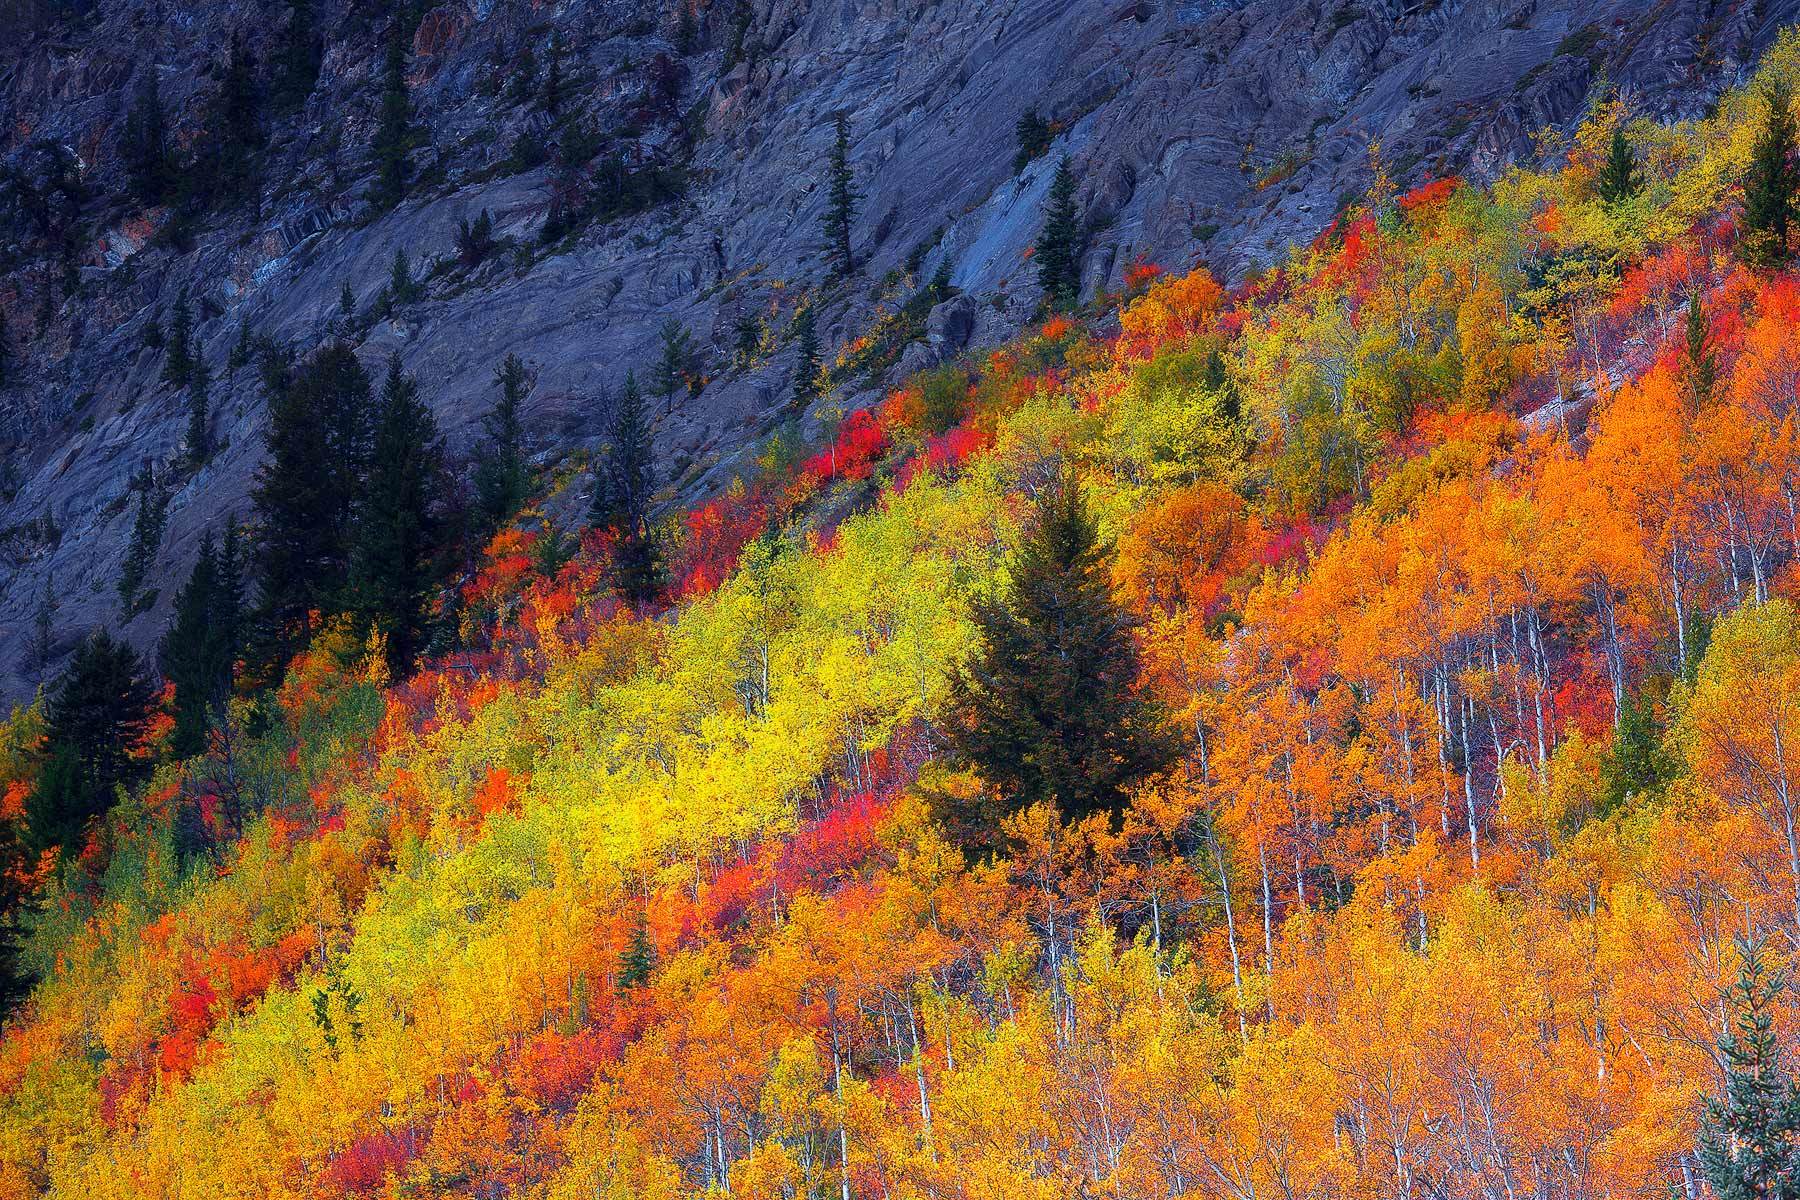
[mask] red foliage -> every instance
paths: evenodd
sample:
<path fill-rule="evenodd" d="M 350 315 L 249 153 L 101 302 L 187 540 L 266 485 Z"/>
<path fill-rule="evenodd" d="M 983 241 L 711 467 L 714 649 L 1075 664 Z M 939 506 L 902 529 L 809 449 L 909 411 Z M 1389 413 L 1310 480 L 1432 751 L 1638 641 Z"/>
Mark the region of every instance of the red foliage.
<path fill-rule="evenodd" d="M 419 1139 L 413 1130 L 390 1131 L 383 1129 L 361 1134 L 333 1159 L 321 1173 L 318 1182 L 326 1194 L 367 1195 L 379 1191 L 390 1176 L 400 1175 L 419 1148 Z"/>

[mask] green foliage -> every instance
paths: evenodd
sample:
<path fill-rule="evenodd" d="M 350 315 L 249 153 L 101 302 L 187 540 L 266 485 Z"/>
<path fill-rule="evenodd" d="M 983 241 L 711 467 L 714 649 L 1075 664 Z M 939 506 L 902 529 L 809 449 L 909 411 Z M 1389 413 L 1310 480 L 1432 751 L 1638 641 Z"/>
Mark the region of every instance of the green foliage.
<path fill-rule="evenodd" d="M 410 103 L 405 76 L 407 45 L 406 22 L 396 17 L 391 24 L 386 38 L 379 122 L 371 147 L 371 154 L 377 177 L 370 196 L 379 208 L 392 208 L 404 197 L 410 168 L 409 151 L 412 137 Z"/>
<path fill-rule="evenodd" d="M 1625 807 L 1634 799 L 1655 791 L 1676 776 L 1679 764 L 1663 747 L 1661 726 L 1657 720 L 1654 700 L 1650 695 L 1640 694 L 1624 703 L 1612 743 L 1602 759 L 1600 769 L 1601 782 L 1600 813 L 1606 815 Z"/>
<path fill-rule="evenodd" d="M 197 469 L 208 461 L 213 450 L 209 426 L 209 391 L 211 379 L 210 370 L 203 356 L 197 353 L 188 374 L 186 405 L 188 416 L 186 447 L 190 465 Z"/>
<path fill-rule="evenodd" d="M 837 278 L 848 278 L 854 273 L 855 265 L 851 242 L 851 230 L 860 194 L 855 190 L 853 173 L 849 164 L 849 133 L 847 115 L 839 113 L 834 121 L 835 133 L 827 170 L 828 203 L 823 219 L 823 226 L 826 242 L 826 255 Z"/>
<path fill-rule="evenodd" d="M 671 318 L 661 328 L 661 351 L 653 377 L 655 393 L 663 399 L 666 412 L 673 412 L 675 393 L 687 386 L 694 354 L 690 333 L 679 319 Z"/>
<path fill-rule="evenodd" d="M 464 217 L 459 223 L 456 241 L 458 255 L 465 267 L 472 268 L 484 261 L 496 248 L 492 217 L 485 207 L 472 224 Z"/>
<path fill-rule="evenodd" d="M 1053 141 L 1052 127 L 1033 106 L 1020 116 L 1015 129 L 1017 149 L 1013 163 L 1014 174 L 1022 172 L 1030 163 L 1047 152 Z"/>
<path fill-rule="evenodd" d="M 260 594 L 257 617 L 264 666 L 280 665 L 302 642 L 314 613 L 332 612 L 346 582 L 352 538 L 352 520 L 370 455 L 372 394 L 369 380 L 348 345 L 332 342 L 290 373 L 282 370 L 283 354 L 268 359 L 265 386 L 269 388 L 270 422 L 267 459 L 258 472 L 252 495 L 257 519 L 255 574 Z"/>
<path fill-rule="evenodd" d="M 0 387 L 4 387 L 10 374 L 14 355 L 9 329 L 4 312 L 0 310 Z"/>
<path fill-rule="evenodd" d="M 629 943 L 620 958 L 617 985 L 619 992 L 625 992 L 645 985 L 650 981 L 655 965 L 655 950 L 649 936 L 647 921 L 641 909 L 635 921 Z"/>
<path fill-rule="evenodd" d="M 204 752 L 208 728 L 222 715 L 232 692 L 242 621 L 241 537 L 235 525 L 227 526 L 222 546 L 217 545 L 210 531 L 203 535 L 198 559 L 176 599 L 174 614 L 158 650 L 161 673 L 175 686 L 174 725 L 170 735 L 170 753 L 179 760 Z"/>
<path fill-rule="evenodd" d="M 495 383 L 501 394 L 494 408 L 483 420 L 486 442 L 477 461 L 475 480 L 478 504 L 485 517 L 493 526 L 503 522 L 523 504 L 530 492 L 530 473 L 525 459 L 521 407 L 529 386 L 526 365 L 516 354 L 509 354 L 495 371 Z"/>
<path fill-rule="evenodd" d="M 1643 184 L 1636 157 L 1622 126 L 1614 129 L 1607 157 L 1597 180 L 1597 192 L 1603 202 L 1609 205 L 1615 205 L 1631 199 L 1641 191 Z"/>
<path fill-rule="evenodd" d="M 396 247 L 386 294 L 392 305 L 396 307 L 417 302 L 423 295 L 423 286 L 413 275 L 409 258 L 404 246 Z"/>
<path fill-rule="evenodd" d="M 177 300 L 166 339 L 166 351 L 161 380 L 176 389 L 188 386 L 196 355 L 193 337 L 193 309 L 184 291 Z"/>
<path fill-rule="evenodd" d="M 139 592 L 160 549 L 166 521 L 167 498 L 147 475 L 134 481 L 138 494 L 138 505 L 126 557 L 116 586 L 122 606 L 128 616 L 134 612 L 139 602 Z"/>
<path fill-rule="evenodd" d="M 431 560 L 437 547 L 440 522 L 436 510 L 442 491 L 442 453 L 435 419 L 420 398 L 416 381 L 402 371 L 398 354 L 390 357 L 367 475 L 356 514 L 355 537 L 349 575 L 349 607 L 369 629 L 385 636 L 389 668 L 396 679 L 409 673 L 426 640 L 429 599 L 436 582 Z"/>
<path fill-rule="evenodd" d="M 273 79 L 270 92 L 271 104 L 278 113 L 290 113 L 299 108 L 311 94 L 316 84 L 322 60 L 322 46 L 316 30 L 312 0 L 292 0 L 289 20 L 278 39 L 273 62 Z"/>
<path fill-rule="evenodd" d="M 1765 115 L 1754 144 L 1749 171 L 1745 181 L 1743 255 L 1751 265 L 1768 270 L 1787 262 L 1791 227 L 1794 220 L 1796 191 L 1800 189 L 1800 164 L 1795 163 L 1796 129 L 1791 90 L 1785 81 L 1776 80 L 1764 92 Z"/>
<path fill-rule="evenodd" d="M 1030 526 L 1010 568 L 1010 590 L 1005 602 L 978 602 L 973 616 L 982 644 L 952 685 L 947 736 L 955 762 L 975 770 L 997 795 L 1000 811 L 1009 812 L 1045 801 L 1067 821 L 1122 807 L 1132 786 L 1170 765 L 1178 745 L 1164 729 L 1156 704 L 1138 691 L 1141 668 L 1131 619 L 1111 598 L 1109 583 L 1110 547 L 1104 544 L 1075 477 L 1065 469 L 1036 496 Z M 977 841 L 994 812 L 953 807 L 942 815 Z"/>
<path fill-rule="evenodd" d="M 614 538 L 613 583 L 620 595 L 633 604 L 644 605 L 660 594 L 664 580 L 663 556 L 650 522 L 651 505 L 657 485 L 652 432 L 634 373 L 628 373 L 624 388 L 613 406 L 607 440 L 596 467 L 595 485 L 590 511 L 590 524 L 611 532 Z"/>
<path fill-rule="evenodd" d="M 258 91 L 252 63 L 239 35 L 234 34 L 212 121 L 213 133 L 218 138 L 216 186 L 224 198 L 240 200 L 253 191 L 255 176 L 255 157 L 262 144 Z"/>
<path fill-rule="evenodd" d="M 133 197 L 146 205 L 160 204 L 172 194 L 176 183 L 176 164 L 166 117 L 162 102 L 157 68 L 152 62 L 144 73 L 122 127 L 120 137 L 120 155 L 125 166 Z"/>
<path fill-rule="evenodd" d="M 59 682 L 46 708 L 45 767 L 26 805 L 30 842 L 35 850 L 77 847 L 90 821 L 111 809 L 118 787 L 129 787 L 146 777 L 149 762 L 132 754 L 147 727 L 155 695 L 134 651 L 102 629 L 84 642 Z"/>
<path fill-rule="evenodd" d="M 560 111 L 565 97 L 562 73 L 562 44 L 560 30 L 553 30 L 549 48 L 549 59 L 542 96 L 542 105 L 545 112 L 555 117 Z"/>
<path fill-rule="evenodd" d="M 1717 377 L 1717 356 L 1711 345 L 1710 330 L 1698 289 L 1690 297 L 1684 328 L 1683 371 L 1691 411 L 1697 413 L 1711 399 Z"/>
<path fill-rule="evenodd" d="M 917 374 L 912 383 L 920 392 L 920 409 L 921 431 L 935 436 L 942 435 L 962 421 L 967 414 L 969 399 L 969 379 L 963 369 L 951 363 Z"/>
<path fill-rule="evenodd" d="M 1784 1200 L 1800 1194 L 1800 1086 L 1791 1076 L 1774 1031 L 1774 1005 L 1787 986 L 1786 973 L 1770 967 L 1763 942 L 1739 940 L 1740 976 L 1728 993 L 1732 1021 L 1718 1042 L 1726 1070 L 1724 1096 L 1708 1100 L 1698 1146 L 1699 1163 L 1717 1200 Z"/>
<path fill-rule="evenodd" d="M 1039 282 L 1047 301 L 1053 308 L 1070 309 L 1077 303 L 1080 287 L 1080 260 L 1083 241 L 1075 198 L 1076 182 L 1070 160 L 1066 155 L 1059 163 L 1049 193 L 1045 222 L 1034 250 Z"/>
<path fill-rule="evenodd" d="M 792 379 L 793 407 L 802 410 L 819 396 L 822 363 L 815 308 L 810 301 L 802 304 L 794 319 L 793 335 L 796 348 L 796 356 Z M 740 329 L 740 348 L 744 341 L 744 333 Z M 755 335 L 760 339 L 760 328 L 755 328 Z"/>

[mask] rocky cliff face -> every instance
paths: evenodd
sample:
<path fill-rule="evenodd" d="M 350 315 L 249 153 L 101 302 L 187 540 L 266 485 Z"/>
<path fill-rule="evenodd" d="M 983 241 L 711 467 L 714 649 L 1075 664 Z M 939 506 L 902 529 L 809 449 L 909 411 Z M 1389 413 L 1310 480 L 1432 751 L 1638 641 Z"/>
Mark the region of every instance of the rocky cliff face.
<path fill-rule="evenodd" d="M 717 488 L 786 413 L 792 353 L 783 336 L 800 296 L 825 281 L 819 230 L 833 117 L 848 115 L 860 207 L 854 230 L 859 278 L 819 293 L 827 358 L 870 331 L 947 261 L 960 296 L 911 327 L 836 399 L 868 404 L 895 375 L 1017 330 L 1039 304 L 1028 257 L 1056 158 L 1072 156 L 1091 238 L 1083 269 L 1088 292 L 1115 285 L 1136 259 L 1237 275 L 1317 232 L 1365 183 L 1371 138 L 1400 182 L 1449 170 L 1491 176 L 1530 151 L 1535 129 L 1572 123 L 1602 88 L 1616 87 L 1638 110 L 1660 115 L 1700 109 L 1800 10 L 1800 0 L 1541 0 L 752 0 L 693 0 L 687 30 L 675 2 L 451 0 L 423 14 L 406 63 L 417 139 L 409 198 L 383 213 L 367 201 L 387 5 L 315 0 L 310 11 L 324 51 L 317 86 L 296 110 L 270 118 L 254 202 L 204 217 L 187 238 L 166 237 L 170 212 L 128 203 L 118 147 L 126 111 L 146 72 L 155 71 L 179 140 L 204 142 L 234 34 L 265 83 L 296 12 L 280 0 L 98 0 L 85 16 L 56 16 L 15 0 L 14 34 L 0 50 L 1 155 L 10 169 L 0 217 L 0 299 L 15 356 L 0 397 L 0 697 L 27 695 L 89 627 L 111 623 L 143 648 L 154 643 L 203 531 L 246 509 L 267 419 L 252 368 L 228 369 L 240 332 L 303 346 L 347 335 L 372 367 L 393 352 L 419 377 L 453 446 L 467 446 L 493 396 L 492 369 L 510 351 L 532 364 L 529 428 L 546 457 L 583 449 L 598 432 L 601 396 L 631 368 L 647 371 L 670 319 L 692 330 L 706 383 L 661 417 L 658 446 L 682 496 Z M 183 465 L 184 407 L 144 334 L 186 294 L 198 305 L 198 336 L 213 373 L 215 457 L 197 472 Z M 127 620 L 112 586 L 133 526 L 132 480 L 146 470 L 168 505 L 166 532 L 147 584 L 160 598 Z M 615 162 L 642 179 L 681 183 L 678 197 L 625 206 L 547 241 L 540 230 L 571 190 L 590 196 L 617 186 Z M 456 228 L 486 209 L 506 246 L 473 267 L 456 261 Z M 1056 124 L 1051 151 L 1016 174 L 1014 125 L 1029 106 Z M 578 167 L 538 162 L 571 115 L 591 130 L 600 154 Z M 377 318 L 372 309 L 398 249 L 408 252 L 423 295 Z M 554 120 L 542 101 L 553 58 L 564 97 Z"/>

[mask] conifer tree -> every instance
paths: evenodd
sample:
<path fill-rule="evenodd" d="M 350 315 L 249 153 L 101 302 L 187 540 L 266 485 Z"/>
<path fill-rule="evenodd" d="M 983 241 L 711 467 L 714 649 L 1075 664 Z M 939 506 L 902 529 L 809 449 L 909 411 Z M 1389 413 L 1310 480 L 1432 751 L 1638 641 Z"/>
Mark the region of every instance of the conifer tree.
<path fill-rule="evenodd" d="M 219 143 L 218 162 L 219 186 L 225 196 L 233 200 L 243 199 L 253 188 L 255 156 L 261 145 L 259 102 L 253 63 L 239 35 L 234 32 L 218 98 L 215 125 Z"/>
<path fill-rule="evenodd" d="M 678 52 L 684 55 L 692 54 L 698 46 L 698 30 L 691 0 L 678 0 L 677 9 L 677 24 L 675 42 Z"/>
<path fill-rule="evenodd" d="M 116 586 L 127 617 L 134 612 L 139 602 L 139 592 L 161 547 L 166 515 L 166 501 L 147 473 L 133 482 L 138 491 L 138 505 L 126 557 Z"/>
<path fill-rule="evenodd" d="M 271 103 L 278 112 L 289 113 L 299 108 L 311 94 L 316 84 L 322 59 L 322 50 L 314 24 L 312 0 L 292 0 L 290 20 L 283 31 L 275 54 L 274 75 L 271 91 Z"/>
<path fill-rule="evenodd" d="M 650 938 L 645 914 L 640 910 L 637 915 L 630 940 L 620 959 L 617 987 L 622 992 L 646 985 L 650 981 L 655 965 L 655 950 Z"/>
<path fill-rule="evenodd" d="M 560 112 L 563 100 L 562 60 L 563 56 L 560 30 L 553 30 L 548 53 L 549 60 L 546 71 L 542 100 L 544 111 L 554 117 Z"/>
<path fill-rule="evenodd" d="M 654 380 L 656 392 L 664 401 L 665 412 L 672 414 L 675 394 L 686 385 L 693 354 L 690 334 L 678 319 L 671 318 L 661 328 L 661 354 L 656 366 Z"/>
<path fill-rule="evenodd" d="M 822 370 L 815 312 L 812 302 L 804 302 L 795 318 L 796 359 L 793 376 L 793 407 L 803 409 L 817 398 L 819 379 Z"/>
<path fill-rule="evenodd" d="M 1698 1147 L 1699 1162 L 1717 1200 L 1791 1200 L 1800 1195 L 1800 1092 L 1774 1032 L 1774 1005 L 1788 984 L 1784 973 L 1770 969 L 1761 941 L 1740 941 L 1741 972 L 1729 995 L 1732 1021 L 1718 1043 L 1727 1071 L 1724 1097 L 1708 1101 Z"/>
<path fill-rule="evenodd" d="M 0 388 L 5 385 L 11 370 L 13 353 L 10 335 L 4 311 L 0 311 Z"/>
<path fill-rule="evenodd" d="M 1745 183 L 1743 255 L 1751 265 L 1767 269 L 1779 266 L 1788 259 L 1790 230 L 1795 216 L 1796 191 L 1800 189 L 1800 166 L 1795 165 L 1796 129 L 1791 90 L 1785 82 L 1776 81 L 1763 92 L 1766 112 L 1752 150 L 1752 160 Z"/>
<path fill-rule="evenodd" d="M 160 204 L 169 196 L 175 181 L 175 168 L 166 116 L 160 96 L 158 68 L 151 62 L 144 73 L 122 127 L 120 151 L 134 198 L 146 205 Z"/>
<path fill-rule="evenodd" d="M 227 365 L 228 374 L 233 374 L 240 369 L 249 365 L 253 359 L 254 351 L 254 343 L 247 321 L 240 321 L 238 336 L 228 356 Z"/>
<path fill-rule="evenodd" d="M 146 776 L 150 761 L 132 755 L 146 729 L 155 695 L 133 650 L 101 630 L 84 642 L 58 684 L 46 708 L 44 769 L 26 805 L 30 843 L 35 850 L 78 846 L 89 821 L 111 809 L 118 786 L 130 786 Z"/>
<path fill-rule="evenodd" d="M 1710 399 L 1717 379 L 1717 357 L 1711 345 L 1709 325 L 1702 306 L 1699 291 L 1691 293 L 1684 331 L 1683 366 L 1690 414 L 1698 412 Z"/>
<path fill-rule="evenodd" d="M 1642 190 L 1642 181 L 1636 157 L 1622 126 L 1614 128 L 1608 154 L 1597 179 L 1597 193 L 1604 204 L 1613 205 L 1629 200 Z"/>
<path fill-rule="evenodd" d="M 1015 127 L 1017 150 L 1013 165 L 1016 175 L 1049 149 L 1052 141 L 1052 128 L 1033 105 L 1021 116 Z"/>
<path fill-rule="evenodd" d="M 35 907 L 31 883 L 37 863 L 26 843 L 24 827 L 19 819 L 0 819 L 0 1018 L 7 1016 L 28 996 L 37 978 L 23 962 L 25 932 L 22 919 Z"/>
<path fill-rule="evenodd" d="M 372 155 L 378 176 L 371 196 L 380 208 L 392 208 L 404 197 L 409 169 L 408 153 L 411 136 L 409 99 L 405 75 L 406 51 L 406 23 L 397 16 L 391 24 L 386 39 L 379 125 L 372 144 Z"/>
<path fill-rule="evenodd" d="M 396 306 L 412 303 L 419 298 L 420 286 L 413 276 L 409 258 L 404 247 L 396 247 L 395 256 L 391 267 L 388 293 L 392 304 Z"/>
<path fill-rule="evenodd" d="M 165 342 L 166 349 L 162 380 L 174 388 L 183 388 L 189 385 L 195 355 L 192 308 L 185 291 L 180 294 L 174 309 Z"/>
<path fill-rule="evenodd" d="M 212 452 L 212 447 L 209 429 L 209 406 L 210 370 L 202 354 L 196 354 L 189 372 L 187 395 L 188 424 L 186 435 L 186 447 L 190 465 L 197 469 L 208 461 Z"/>
<path fill-rule="evenodd" d="M 1059 162 L 1049 193 L 1046 220 L 1034 250 L 1039 282 L 1051 307 L 1062 309 L 1072 308 L 1077 301 L 1080 287 L 1081 230 L 1075 198 L 1076 183 L 1070 159 L 1065 155 Z"/>
<path fill-rule="evenodd" d="M 432 564 L 439 518 L 436 509 L 441 490 L 442 459 L 437 426 L 429 409 L 420 398 L 416 380 L 402 371 L 399 355 L 391 356 L 382 392 L 369 472 L 357 517 L 356 540 L 350 572 L 351 607 L 369 628 L 385 634 L 389 665 L 396 678 L 408 674 L 426 639 L 429 598 L 435 581 Z"/>
<path fill-rule="evenodd" d="M 340 342 L 322 348 L 297 369 L 286 368 L 287 355 L 272 354 L 265 361 L 270 417 L 267 460 L 258 472 L 252 495 L 257 519 L 255 575 L 260 597 L 257 616 L 263 645 L 262 663 L 273 668 L 283 662 L 308 631 L 312 614 L 333 612 L 347 578 L 353 518 L 370 452 L 370 383 L 352 351 Z"/>
<path fill-rule="evenodd" d="M 614 584 L 620 595 L 635 605 L 648 603 L 661 591 L 663 566 L 650 521 L 651 505 L 656 486 L 652 435 L 634 373 L 628 373 L 625 386 L 615 405 L 610 424 L 608 442 L 598 463 L 589 523 L 614 534 Z"/>
<path fill-rule="evenodd" d="M 1121 807 L 1131 785 L 1171 764 L 1177 748 L 1152 701 L 1138 693 L 1140 662 L 1130 617 L 1113 601 L 1109 588 L 1110 547 L 1104 544 L 1075 477 L 1065 469 L 1037 496 L 1029 528 L 1012 564 L 1010 593 L 1003 601 L 978 603 L 974 615 L 981 643 L 971 664 L 952 681 L 948 741 L 955 761 L 978 772 L 996 795 L 984 799 L 983 806 L 998 800 L 999 810 L 946 812 L 953 825 L 987 836 L 997 815 L 1039 802 L 1051 803 L 1065 821 Z"/>
<path fill-rule="evenodd" d="M 511 516 L 528 497 L 530 486 L 529 472 L 525 459 L 521 407 L 527 391 L 527 367 L 516 354 L 509 354 L 495 372 L 495 382 L 500 391 L 500 397 L 494 408 L 484 419 L 486 443 L 476 469 L 476 486 L 478 502 L 483 514 L 491 524 L 497 525 Z"/>
<path fill-rule="evenodd" d="M 159 664 L 165 678 L 175 686 L 174 725 L 170 735 L 170 751 L 177 759 L 195 756 L 205 751 L 207 730 L 227 703 L 233 686 L 237 611 L 241 600 L 235 565 L 234 534 L 228 531 L 224 550 L 220 552 L 210 531 L 203 536 L 198 560 L 176 598 L 173 618 L 159 648 Z"/>
<path fill-rule="evenodd" d="M 855 265 L 851 243 L 851 229 L 859 196 L 854 186 L 854 176 L 849 164 L 849 134 L 847 117 L 841 113 L 835 118 L 835 135 L 828 166 L 828 206 L 823 220 L 827 256 L 837 277 L 847 278 L 854 273 Z"/>

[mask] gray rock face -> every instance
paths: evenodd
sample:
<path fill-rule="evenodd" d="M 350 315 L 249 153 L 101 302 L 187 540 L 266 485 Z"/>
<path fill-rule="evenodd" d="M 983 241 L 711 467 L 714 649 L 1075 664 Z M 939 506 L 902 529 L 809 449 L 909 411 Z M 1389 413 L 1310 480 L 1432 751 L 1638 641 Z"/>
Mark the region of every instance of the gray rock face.
<path fill-rule="evenodd" d="M 735 63 L 736 5 L 699 0 L 697 38 L 682 54 L 673 8 L 619 0 L 448 0 L 423 17 L 407 68 L 420 143 L 410 198 L 383 214 L 364 199 L 378 106 L 381 20 L 357 0 L 314 0 L 325 49 L 319 85 L 297 112 L 272 121 L 256 205 L 205 220 L 185 253 L 157 241 L 166 212 L 138 213 L 122 201 L 118 132 L 141 73 L 155 69 L 180 141 L 204 140 L 226 46 L 236 32 L 259 63 L 273 62 L 290 9 L 258 0 L 103 0 L 79 26 L 25 31 L 0 48 L 0 157 L 40 176 L 59 145 L 72 155 L 87 197 L 58 245 L 20 214 L 0 228 L 0 299 L 18 359 L 0 395 L 0 699 L 25 696 L 89 627 L 122 623 L 112 585 L 132 528 L 130 479 L 147 465 L 169 499 L 167 532 L 150 578 L 159 599 L 122 627 L 140 648 L 153 646 L 204 530 L 248 509 L 267 419 L 252 369 L 226 370 L 239 329 L 307 347 L 345 328 L 339 301 L 346 284 L 366 311 L 402 249 L 426 282 L 424 298 L 352 334 L 372 371 L 392 352 L 417 374 L 453 447 L 468 447 L 493 396 L 492 369 L 510 351 L 533 366 L 527 421 L 543 456 L 584 449 L 598 431 L 600 399 L 631 367 L 647 373 L 669 319 L 693 331 L 707 385 L 663 414 L 657 435 L 676 496 L 689 500 L 723 484 L 784 413 L 793 353 L 783 335 L 800 296 L 822 284 L 823 173 L 835 114 L 849 115 L 857 189 L 857 280 L 818 292 L 828 357 L 948 262 L 956 289 L 887 374 L 848 383 L 839 402 L 869 403 L 895 375 L 1017 331 L 1040 300 L 1028 258 L 1056 159 L 1071 156 L 1092 236 L 1082 275 L 1089 290 L 1113 287 L 1140 257 L 1177 271 L 1202 262 L 1230 278 L 1316 234 L 1364 183 L 1372 138 L 1402 182 L 1453 170 L 1488 178 L 1529 151 L 1535 129 L 1577 121 L 1602 78 L 1650 114 L 1692 113 L 1741 76 L 1800 0 L 1729 6 L 1706 0 L 1357 0 L 832 0 L 753 0 Z M 515 171 L 555 131 L 537 101 L 556 35 L 566 100 L 627 164 L 680 169 L 688 182 L 681 198 L 541 246 L 537 237 L 569 179 L 550 165 Z M 182 466 L 183 409 L 143 331 L 185 291 L 202 307 L 198 333 L 215 376 L 213 436 L 224 448 L 198 473 Z M 456 228 L 485 209 L 510 246 L 475 268 L 453 267 Z M 1029 106 L 1056 125 L 1051 152 L 1014 174 L 1015 124 Z M 34 653 L 36 613 L 52 598 L 50 660 Z"/>

